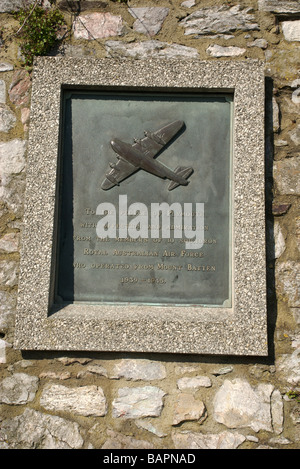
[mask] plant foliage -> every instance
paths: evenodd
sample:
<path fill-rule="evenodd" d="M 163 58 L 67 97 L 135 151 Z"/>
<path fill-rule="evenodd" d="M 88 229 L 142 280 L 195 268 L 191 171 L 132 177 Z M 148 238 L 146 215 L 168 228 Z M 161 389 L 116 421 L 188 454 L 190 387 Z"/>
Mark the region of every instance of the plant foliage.
<path fill-rule="evenodd" d="M 299 391 L 295 391 L 294 390 L 287 392 L 287 395 L 289 399 L 294 399 L 298 402 L 300 403 L 300 393 Z"/>
<path fill-rule="evenodd" d="M 46 10 L 39 6 L 37 6 L 32 10 L 28 7 L 20 10 L 14 15 L 22 26 L 20 29 L 22 41 L 21 46 L 21 51 L 26 65 L 31 66 L 35 56 L 42 56 L 47 54 L 53 47 L 58 40 L 57 33 L 64 23 L 64 19 L 60 11 L 56 9 L 52 9 Z"/>

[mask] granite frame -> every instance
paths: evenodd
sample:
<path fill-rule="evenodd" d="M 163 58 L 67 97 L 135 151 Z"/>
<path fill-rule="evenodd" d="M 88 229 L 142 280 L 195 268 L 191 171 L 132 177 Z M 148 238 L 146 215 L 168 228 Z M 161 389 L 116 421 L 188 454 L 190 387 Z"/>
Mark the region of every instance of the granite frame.
<path fill-rule="evenodd" d="M 31 115 L 26 176 L 26 187 L 18 299 L 14 347 L 21 350 L 104 351 L 255 356 L 268 356 L 267 329 L 265 237 L 264 117 L 265 97 L 264 64 L 258 61 L 237 61 L 157 60 L 129 60 L 45 57 L 35 60 L 33 74 Z M 96 305 L 70 304 L 53 311 L 52 304 L 56 252 L 55 235 L 57 228 L 58 190 L 59 173 L 58 168 L 61 117 L 61 97 L 63 87 L 103 89 L 195 91 L 212 92 L 221 91 L 234 93 L 232 209 L 233 213 L 232 278 L 233 308 L 224 308 L 133 305 Z"/>

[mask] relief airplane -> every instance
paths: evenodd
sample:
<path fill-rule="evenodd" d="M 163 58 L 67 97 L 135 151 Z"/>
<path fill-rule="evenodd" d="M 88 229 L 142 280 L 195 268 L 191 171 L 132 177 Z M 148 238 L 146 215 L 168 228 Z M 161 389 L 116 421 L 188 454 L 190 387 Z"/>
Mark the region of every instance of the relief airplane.
<path fill-rule="evenodd" d="M 153 133 L 145 131 L 145 137 L 140 140 L 135 139 L 133 145 L 120 141 L 119 139 L 115 139 L 110 142 L 113 149 L 117 153 L 118 163 L 110 163 L 110 171 L 106 174 L 101 186 L 102 190 L 107 190 L 117 185 L 126 178 L 141 169 L 157 176 L 171 181 L 167 189 L 170 191 L 180 185 L 186 186 L 190 181 L 187 180 L 193 171 L 193 168 L 179 166 L 173 171 L 153 158 L 161 151 L 184 126 L 184 121 L 175 121 Z"/>

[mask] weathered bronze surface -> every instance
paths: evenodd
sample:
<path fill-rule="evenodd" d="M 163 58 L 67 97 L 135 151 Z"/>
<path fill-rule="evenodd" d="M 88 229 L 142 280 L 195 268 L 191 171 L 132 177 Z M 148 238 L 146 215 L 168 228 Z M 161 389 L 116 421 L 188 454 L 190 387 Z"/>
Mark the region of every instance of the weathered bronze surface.
<path fill-rule="evenodd" d="M 231 306 L 231 144 L 232 98 L 226 94 L 122 93 L 67 91 L 64 102 L 64 129 L 62 143 L 62 171 L 60 220 L 56 296 L 56 302 L 113 303 Z M 196 204 L 204 204 L 204 245 L 199 249 L 187 249 L 183 217 L 181 238 L 175 237 L 175 227 L 171 212 L 169 237 L 163 237 L 161 229 L 154 239 L 151 235 L 151 205 L 164 203 L 184 209 L 184 204 L 190 204 L 192 215 L 192 225 L 196 225 Z M 100 218 L 96 208 L 104 202 L 117 209 L 108 214 L 110 222 L 114 220 L 115 237 L 98 238 L 96 231 Z M 137 233 L 141 227 L 145 227 L 145 218 L 138 218 L 138 214 L 126 214 L 119 204 L 120 197 L 126 197 L 128 209 L 138 202 L 145 205 L 148 218 L 146 235 L 134 237 L 130 233 Z M 186 168 L 193 173 L 188 185 L 182 185 L 186 180 L 177 179 L 175 168 Z M 132 144 L 123 143 L 143 134 L 144 129 L 161 129 Z M 116 164 L 112 163 L 113 150 L 117 151 L 120 158 Z M 166 126 L 170 131 L 167 137 L 163 136 Z M 172 180 L 165 183 L 163 177 Z"/>
<path fill-rule="evenodd" d="M 161 178 L 167 178 L 171 180 L 168 190 L 172 190 L 180 185 L 187 185 L 189 176 L 193 173 L 193 168 L 189 167 L 183 167 L 179 166 L 173 171 L 164 165 L 154 159 L 173 138 L 184 126 L 184 122 L 180 121 L 175 121 L 153 133 L 145 131 L 145 138 L 139 140 L 135 139 L 135 143 L 131 145 L 114 138 L 111 142 L 112 149 L 116 152 L 118 160 L 117 164 L 110 163 L 111 170 L 106 175 L 106 177 L 101 186 L 103 190 L 107 190 L 118 184 L 123 180 L 133 174 L 140 169 L 142 169 Z"/>

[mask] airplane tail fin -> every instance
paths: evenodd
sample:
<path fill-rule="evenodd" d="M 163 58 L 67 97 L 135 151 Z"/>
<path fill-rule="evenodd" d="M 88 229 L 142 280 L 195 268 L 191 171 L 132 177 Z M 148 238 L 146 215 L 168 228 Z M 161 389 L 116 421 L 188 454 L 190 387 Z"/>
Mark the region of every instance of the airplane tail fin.
<path fill-rule="evenodd" d="M 174 172 L 179 175 L 184 179 L 187 180 L 189 177 L 193 172 L 193 168 L 189 167 L 180 167 L 180 166 L 176 168 Z M 180 185 L 180 183 L 173 181 L 172 180 L 168 187 L 169 192 Z"/>

